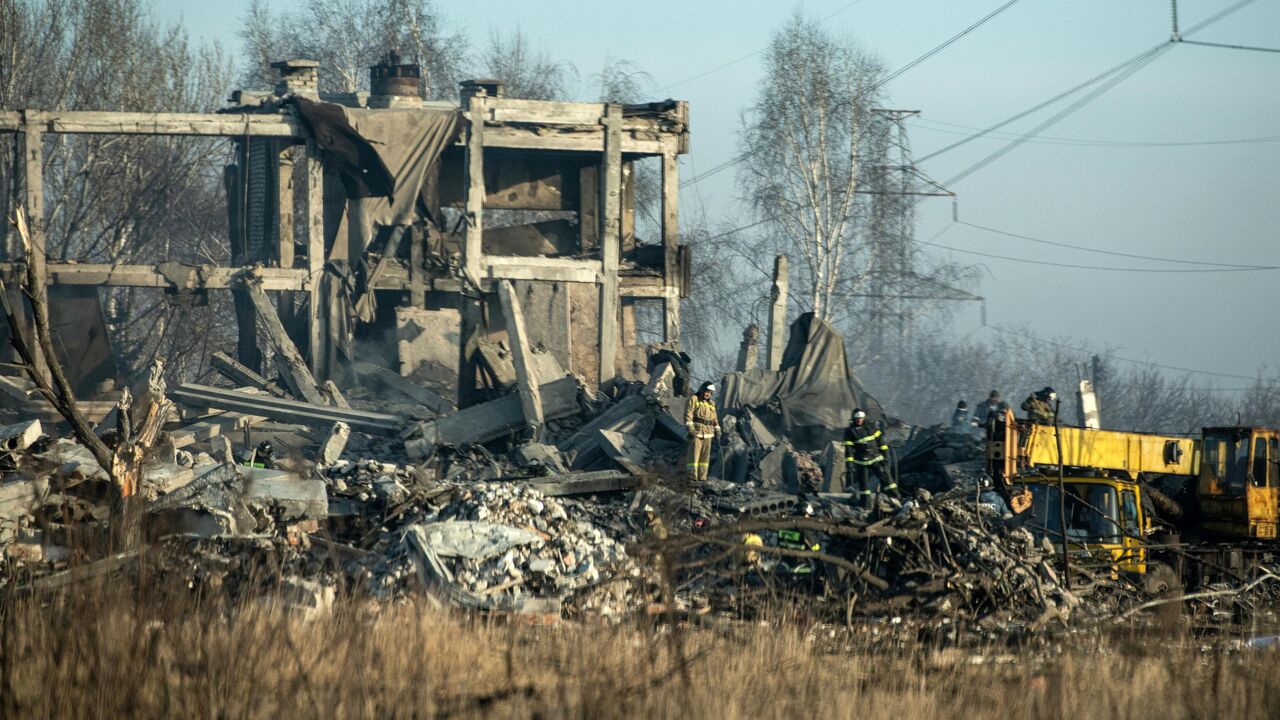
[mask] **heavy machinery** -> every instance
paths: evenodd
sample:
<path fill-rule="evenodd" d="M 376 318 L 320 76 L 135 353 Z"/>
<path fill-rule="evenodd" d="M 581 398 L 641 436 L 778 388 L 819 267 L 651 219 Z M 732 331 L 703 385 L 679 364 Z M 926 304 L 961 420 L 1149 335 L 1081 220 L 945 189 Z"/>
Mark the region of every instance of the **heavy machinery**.
<path fill-rule="evenodd" d="M 1031 495 L 1029 529 L 1056 544 L 1066 540 L 1070 555 L 1110 565 L 1115 571 L 1138 574 L 1155 590 L 1177 578 L 1185 585 L 1199 585 L 1220 577 L 1244 578 L 1260 562 L 1269 561 L 1280 545 L 1276 545 L 1280 459 L 1280 432 L 1259 428 L 1205 428 L 1200 437 L 1178 437 L 1141 433 L 1052 426 L 1016 421 L 1010 411 L 988 425 L 987 470 L 1008 500 L 1028 491 Z M 1156 487 L 1183 487 L 1177 501 Z"/>

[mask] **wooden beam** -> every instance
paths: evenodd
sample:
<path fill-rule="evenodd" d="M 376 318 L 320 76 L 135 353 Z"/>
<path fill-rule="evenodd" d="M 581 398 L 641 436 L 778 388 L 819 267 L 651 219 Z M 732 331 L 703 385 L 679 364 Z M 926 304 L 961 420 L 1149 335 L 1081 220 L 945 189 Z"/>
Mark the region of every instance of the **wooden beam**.
<path fill-rule="evenodd" d="M 468 123 L 467 144 L 465 154 L 466 163 L 465 178 L 465 210 L 467 223 L 463 248 L 463 262 L 465 275 L 478 287 L 482 273 L 483 259 L 483 206 L 485 194 L 484 167 L 484 151 L 485 129 L 483 120 L 486 100 L 485 96 L 469 97 L 467 112 Z"/>
<path fill-rule="evenodd" d="M 501 279 L 516 280 L 538 280 L 560 282 L 597 283 L 604 271 L 601 261 L 581 260 L 561 258 L 501 256 L 490 255 L 485 257 L 485 278 L 495 280 Z"/>
<path fill-rule="evenodd" d="M 539 385 L 541 381 L 531 363 L 529 338 L 526 330 L 521 306 L 510 281 L 502 280 L 497 283 L 499 298 L 505 320 L 523 415 L 532 431 L 532 437 L 535 442 L 539 440 L 545 421 L 543 415 Z"/>
<path fill-rule="evenodd" d="M 482 283 L 484 204 L 485 191 L 484 170 L 484 142 L 486 136 L 484 122 L 486 98 L 482 94 L 464 98 L 464 112 L 468 122 L 465 136 L 464 167 L 463 173 L 465 233 L 462 245 L 463 292 L 459 295 L 460 328 L 457 401 L 460 409 L 474 403 L 478 364 L 475 351 L 477 337 L 484 320 L 484 296 L 476 297 Z M 466 292 L 468 284 L 475 292 Z"/>
<path fill-rule="evenodd" d="M 406 419 L 401 416 L 313 404 L 286 399 L 194 384 L 183 384 L 169 394 L 175 401 L 191 407 L 203 407 L 220 409 L 263 417 L 281 422 L 293 423 L 326 429 L 331 428 L 334 422 L 341 421 L 347 423 L 353 430 L 382 435 L 392 435 L 399 431 Z"/>
<path fill-rule="evenodd" d="M 776 371 L 780 368 L 785 341 L 788 294 L 788 260 L 786 255 L 776 256 L 771 295 L 771 306 L 768 329 L 768 344 L 766 362 L 766 369 Z"/>
<path fill-rule="evenodd" d="M 34 286 L 27 289 L 32 294 L 32 301 L 40 303 L 42 307 L 48 308 L 47 279 L 47 249 L 43 192 L 43 132 L 29 117 L 24 117 L 25 136 L 23 146 L 23 157 L 25 196 L 24 203 L 29 235 L 30 246 L 24 250 L 26 262 L 30 265 Z M 38 342 L 34 342 L 35 335 L 33 322 L 32 335 L 27 344 L 32 350 L 35 371 L 47 381 L 51 379 L 50 369 Z"/>
<path fill-rule="evenodd" d="M 678 158 L 675 148 L 665 148 L 662 160 L 662 209 L 663 280 L 666 286 L 678 286 L 679 210 L 679 171 Z M 679 293 L 671 293 L 664 300 L 664 341 L 673 342 L 679 339 Z"/>
<path fill-rule="evenodd" d="M 491 121 L 531 124 L 580 125 L 595 128 L 604 112 L 604 106 L 600 103 L 585 103 L 504 98 L 492 98 L 484 118 Z"/>
<path fill-rule="evenodd" d="M 106 112 L 90 111 L 68 111 L 52 112 L 27 110 L 22 112 L 0 112 L 0 132 L 27 132 L 22 119 L 24 115 L 45 132 L 64 134 L 98 134 L 259 137 L 303 138 L 305 132 L 297 119 L 287 115 L 148 113 Z"/>
<path fill-rule="evenodd" d="M 305 231 L 307 243 L 307 283 L 309 292 L 307 320 L 307 339 L 311 373 L 318 378 L 327 378 L 331 370 L 325 365 L 328 354 L 328 339 L 325 329 L 325 289 L 324 274 L 325 252 L 324 215 L 324 175 L 318 147 L 312 142 L 306 145 L 306 165 L 304 174 L 306 222 Z"/>
<path fill-rule="evenodd" d="M 219 351 L 212 354 L 209 362 L 213 368 L 237 385 L 257 388 L 278 396 L 284 396 L 284 392 L 279 386 L 235 360 L 225 353 Z"/>
<path fill-rule="evenodd" d="M 599 154 L 605 134 L 601 129 L 558 129 L 543 127 L 490 126 L 485 128 L 483 144 L 485 148 L 497 148 L 578 152 Z M 659 134 L 653 131 L 623 132 L 619 129 L 619 140 L 622 152 L 635 156 L 657 156 L 662 154 L 664 146 L 663 140 Z"/>
<path fill-rule="evenodd" d="M 601 175 L 601 231 L 599 235 L 601 245 L 602 267 L 601 273 L 599 330 L 600 360 L 599 383 L 603 385 L 614 378 L 616 372 L 615 363 L 619 341 L 618 318 L 619 313 L 618 272 L 621 243 L 622 144 L 621 137 L 622 107 L 617 104 L 607 104 L 602 122 L 605 127 Z"/>
<path fill-rule="evenodd" d="M 280 148 L 277 166 L 278 173 L 277 198 L 278 222 L 277 265 L 282 268 L 293 268 L 295 259 L 294 214 L 294 203 L 295 191 L 293 179 L 294 172 L 293 145 L 284 145 Z"/>
<path fill-rule="evenodd" d="M 293 268 L 295 259 L 294 216 L 294 203 L 295 191 L 293 179 L 294 171 L 293 144 L 280 143 L 278 149 L 277 168 L 276 201 L 275 205 L 277 212 L 276 234 L 277 238 L 276 263 L 279 268 Z M 294 317 L 294 293 L 279 293 L 277 300 L 280 316 L 292 324 Z"/>
<path fill-rule="evenodd" d="M 148 288 L 182 290 L 237 288 L 250 277 L 267 291 L 308 290 L 307 270 L 257 267 L 225 267 L 209 265 L 185 265 L 189 272 L 181 282 L 175 283 L 172 268 L 168 275 L 159 271 L 159 266 L 141 265 L 116 265 L 72 262 L 46 264 L 47 284 L 58 285 Z M 20 267 L 13 263 L 0 263 L 0 275 L 9 278 L 20 272 Z"/>
<path fill-rule="evenodd" d="M 254 305 L 267 337 L 273 348 L 278 369 L 288 388 L 294 396 L 316 405 L 324 405 L 324 399 L 304 360 L 286 331 L 269 299 L 260 286 L 251 284 L 246 288 Z"/>

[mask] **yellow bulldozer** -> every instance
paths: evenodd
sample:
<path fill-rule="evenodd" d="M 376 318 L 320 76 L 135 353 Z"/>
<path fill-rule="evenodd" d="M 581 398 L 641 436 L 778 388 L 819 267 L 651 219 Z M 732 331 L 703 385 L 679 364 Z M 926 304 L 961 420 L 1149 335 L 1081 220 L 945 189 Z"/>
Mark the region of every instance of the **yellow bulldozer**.
<path fill-rule="evenodd" d="M 1139 576 L 1150 590 L 1163 590 L 1175 583 L 1190 587 L 1221 579 L 1246 579 L 1260 563 L 1270 562 L 1277 550 L 1278 495 L 1280 488 L 1280 432 L 1252 427 L 1206 427 L 1197 438 L 1045 425 L 1016 420 L 1010 411 L 990 422 L 987 428 L 986 469 L 1015 510 L 1029 503 L 1029 529 L 1057 544 L 1066 541 L 1070 555 Z M 1182 489 L 1173 497 L 1157 487 Z"/>

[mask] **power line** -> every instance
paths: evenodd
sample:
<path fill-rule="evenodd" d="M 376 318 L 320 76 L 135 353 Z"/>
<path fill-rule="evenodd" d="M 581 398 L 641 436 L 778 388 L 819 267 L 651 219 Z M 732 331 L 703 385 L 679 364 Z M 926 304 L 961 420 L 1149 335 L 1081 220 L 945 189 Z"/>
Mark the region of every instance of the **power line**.
<path fill-rule="evenodd" d="M 1025 142 L 1037 144 L 1069 146 L 1131 148 L 1142 147 L 1192 147 L 1255 144 L 1280 142 L 1280 135 L 1230 139 L 1195 141 L 1149 141 L 1109 140 L 1040 135 Z M 931 132 L 967 136 L 972 133 L 921 125 L 920 122 L 932 123 L 971 131 L 982 130 L 978 127 L 923 118 L 909 125 L 914 128 Z M 1013 133 L 989 132 L 984 139 L 1001 140 L 1017 139 L 1020 135 Z"/>
<path fill-rule="evenodd" d="M 1007 2 L 937 46 L 911 61 L 886 77 L 876 85 L 876 88 L 889 82 L 927 60 L 969 34 L 1003 12 L 1021 0 L 1009 0 Z"/>
<path fill-rule="evenodd" d="M 1174 38 L 1151 47 L 1116 65 L 1049 98 L 963 139 L 917 159 L 917 162 L 923 162 L 960 147 L 978 138 L 1011 124 L 1085 88 L 1105 79 L 1156 52 L 1168 48 L 1180 36 L 1175 33 Z M 1257 0 L 1240 0 L 1227 8 L 1197 24 L 1181 35 L 1186 35 L 1202 30 Z"/>
<path fill-rule="evenodd" d="M 1273 269 L 1273 267 L 1243 264 L 1221 263 L 1143 255 L 1098 249 L 1042 239 L 1001 230 L 961 220 L 955 220 L 956 223 L 995 234 L 1028 241 L 1046 245 L 1106 255 L 1136 259 L 1157 261 L 1198 266 L 1206 266 L 1239 269 Z"/>
<path fill-rule="evenodd" d="M 949 186 L 982 169 L 1012 151 L 1031 138 L 1088 105 L 1154 61 L 1163 54 L 1173 47 L 1173 42 L 1169 41 L 1144 54 L 1081 98 L 1041 123 L 1031 130 L 973 164 L 943 183 Z"/>
<path fill-rule="evenodd" d="M 673 88 L 702 78 L 720 71 L 756 56 L 763 52 L 766 48 L 762 47 L 735 59 L 711 69 L 659 88 L 656 92 L 662 92 Z M 823 22 L 827 21 L 861 3 L 863 0 L 855 0 L 821 19 Z"/>
<path fill-rule="evenodd" d="M 956 252 L 988 258 L 1021 263 L 1062 268 L 1109 272 L 1148 273 L 1171 273 L 1182 274 L 1228 272 L 1246 272 L 1280 270 L 1280 266 L 1261 266 L 1183 269 L 1157 268 L 1121 268 L 1109 266 L 1082 265 L 1013 257 L 942 245 L 929 241 L 916 241 L 920 244 Z M 948 228 L 961 222 L 956 220 Z"/>
<path fill-rule="evenodd" d="M 868 92 L 874 92 L 891 80 L 899 76 L 935 55 L 997 16 L 1021 0 L 1010 0 L 1003 5 L 950 38 L 909 62 L 904 66 L 875 84 Z M 740 154 L 704 173 L 696 176 L 680 184 L 680 189 L 693 185 L 737 164 L 750 157 L 751 152 Z"/>
<path fill-rule="evenodd" d="M 1280 53 L 1280 48 L 1273 48 L 1232 44 L 1228 44 L 1211 42 L 1183 40 L 1178 41 L 1186 44 L 1221 48 L 1264 52 L 1275 53 Z"/>
<path fill-rule="evenodd" d="M 1102 355 L 1110 359 L 1123 362 L 1194 374 L 1250 381 L 1256 381 L 1260 378 L 1248 376 L 1169 365 L 1119 356 L 1111 353 L 1107 353 Z M 1009 330 L 998 326 L 984 325 L 983 327 L 1002 334 L 1017 336 L 1036 342 L 1057 346 L 1077 352 L 1088 352 L 1082 348 L 1021 332 Z"/>

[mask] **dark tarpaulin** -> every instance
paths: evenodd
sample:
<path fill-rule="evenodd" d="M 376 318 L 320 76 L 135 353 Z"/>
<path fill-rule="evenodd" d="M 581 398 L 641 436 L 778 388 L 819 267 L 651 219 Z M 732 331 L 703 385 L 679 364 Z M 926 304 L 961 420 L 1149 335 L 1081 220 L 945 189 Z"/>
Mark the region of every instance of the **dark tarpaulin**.
<path fill-rule="evenodd" d="M 313 101 L 295 95 L 292 100 L 300 118 L 326 159 L 338 170 L 348 197 L 392 197 L 396 181 L 373 146 L 352 127 L 346 115 L 346 108 L 337 104 Z"/>
<path fill-rule="evenodd" d="M 852 409 L 862 407 L 874 421 L 882 416 L 880 404 L 867 394 L 848 369 L 843 338 L 830 324 L 807 312 L 793 322 L 779 371 L 755 370 L 727 375 L 722 379 L 721 409 L 728 410 L 755 408 L 772 409 L 781 415 L 784 432 L 798 443 L 822 442 L 848 425 Z"/>

